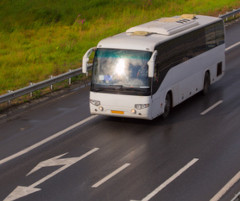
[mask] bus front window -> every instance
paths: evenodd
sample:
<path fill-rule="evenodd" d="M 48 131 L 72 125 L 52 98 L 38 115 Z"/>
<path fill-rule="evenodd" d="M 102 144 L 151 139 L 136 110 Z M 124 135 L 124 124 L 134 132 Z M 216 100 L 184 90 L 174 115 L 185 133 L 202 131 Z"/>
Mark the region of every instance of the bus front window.
<path fill-rule="evenodd" d="M 152 53 L 143 51 L 128 50 L 106 49 L 98 49 L 95 54 L 94 62 L 93 66 L 92 85 L 92 91 L 96 88 L 109 89 L 119 87 L 123 90 L 122 91 L 131 89 L 135 89 L 139 91 L 143 88 L 142 92 L 143 91 L 150 88 L 149 80 L 148 75 L 148 68 L 147 63 L 150 58 Z"/>

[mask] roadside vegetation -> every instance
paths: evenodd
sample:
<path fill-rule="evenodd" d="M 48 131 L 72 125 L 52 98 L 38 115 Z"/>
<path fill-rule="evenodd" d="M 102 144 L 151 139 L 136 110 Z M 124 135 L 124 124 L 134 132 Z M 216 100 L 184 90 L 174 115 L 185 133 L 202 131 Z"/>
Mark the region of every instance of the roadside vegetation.
<path fill-rule="evenodd" d="M 216 16 L 221 13 L 240 7 L 240 0 L 221 0 L 217 1 L 213 0 L 136 0 L 87 0 L 71 0 L 67 1 L 63 0 L 14 0 L 0 0 L 0 94 L 7 93 L 8 90 L 15 90 L 27 86 L 31 82 L 35 83 L 48 78 L 52 75 L 56 75 L 80 67 L 82 57 L 86 50 L 91 47 L 96 45 L 99 40 L 123 31 L 132 26 L 165 16 L 171 16 L 186 13 L 190 13 L 212 15 Z"/>

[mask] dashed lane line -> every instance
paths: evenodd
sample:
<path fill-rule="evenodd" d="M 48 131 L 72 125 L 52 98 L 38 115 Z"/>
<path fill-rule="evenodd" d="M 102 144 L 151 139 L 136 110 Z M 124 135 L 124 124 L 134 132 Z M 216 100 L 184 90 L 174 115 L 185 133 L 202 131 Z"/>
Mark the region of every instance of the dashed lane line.
<path fill-rule="evenodd" d="M 204 115 L 206 114 L 215 108 L 222 103 L 223 103 L 223 100 L 221 100 L 217 102 L 213 105 L 207 109 L 205 110 L 201 113 L 199 114 Z"/>
<path fill-rule="evenodd" d="M 225 49 L 225 52 L 227 52 L 232 49 L 240 45 L 240 41 L 236 43 Z"/>
<path fill-rule="evenodd" d="M 113 177 L 117 175 L 119 173 L 125 169 L 129 166 L 130 166 L 130 163 L 128 163 L 124 164 L 124 165 L 117 169 L 113 172 L 108 175 L 93 185 L 92 188 L 96 188 L 103 184 L 104 183 L 109 180 Z"/>
<path fill-rule="evenodd" d="M 193 159 L 178 171 L 163 183 L 159 186 L 153 191 L 140 201 L 149 201 L 151 199 L 162 190 L 168 185 L 176 179 L 188 169 L 192 166 L 200 159 L 197 158 L 195 158 Z M 134 201 L 136 200 L 132 200 L 130 201 Z"/>

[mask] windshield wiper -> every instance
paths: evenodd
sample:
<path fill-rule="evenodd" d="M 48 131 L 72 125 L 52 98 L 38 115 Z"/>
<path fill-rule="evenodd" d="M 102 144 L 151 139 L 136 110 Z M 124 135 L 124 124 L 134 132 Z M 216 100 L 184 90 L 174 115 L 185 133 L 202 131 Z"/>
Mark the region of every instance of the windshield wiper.
<path fill-rule="evenodd" d="M 141 92 L 145 91 L 149 89 L 149 87 L 134 87 L 126 85 L 119 85 L 109 84 L 107 85 L 103 85 L 103 87 L 93 89 L 96 91 L 96 92 L 108 90 L 120 90 L 133 91 L 137 91 Z"/>
<path fill-rule="evenodd" d="M 116 90 L 121 89 L 123 89 L 124 86 L 122 85 L 107 85 L 105 86 L 110 86 L 111 88 Z"/>
<path fill-rule="evenodd" d="M 102 88 L 96 88 L 98 89 L 94 88 L 94 91 L 97 92 L 104 91 L 104 89 Z"/>
<path fill-rule="evenodd" d="M 99 91 L 112 90 L 122 90 L 123 89 L 123 85 L 103 85 L 100 87 L 94 87 L 94 91 L 99 92 Z"/>
<path fill-rule="evenodd" d="M 141 91 L 141 92 L 145 91 L 147 91 L 145 90 L 149 88 L 125 88 L 125 90 L 130 91 Z"/>

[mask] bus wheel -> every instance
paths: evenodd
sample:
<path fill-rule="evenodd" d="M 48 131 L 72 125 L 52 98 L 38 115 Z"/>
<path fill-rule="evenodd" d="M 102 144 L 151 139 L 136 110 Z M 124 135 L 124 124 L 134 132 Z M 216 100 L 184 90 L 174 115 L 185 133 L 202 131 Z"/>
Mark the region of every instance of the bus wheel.
<path fill-rule="evenodd" d="M 206 72 L 205 74 L 203 88 L 202 94 L 205 95 L 207 95 L 208 91 L 209 93 L 210 83 L 210 77 L 209 72 Z"/>
<path fill-rule="evenodd" d="M 164 119 L 168 117 L 170 113 L 172 105 L 171 107 L 171 105 L 172 99 L 170 94 L 169 92 L 166 96 L 165 100 L 165 104 L 164 111 L 163 115 L 162 115 Z"/>

